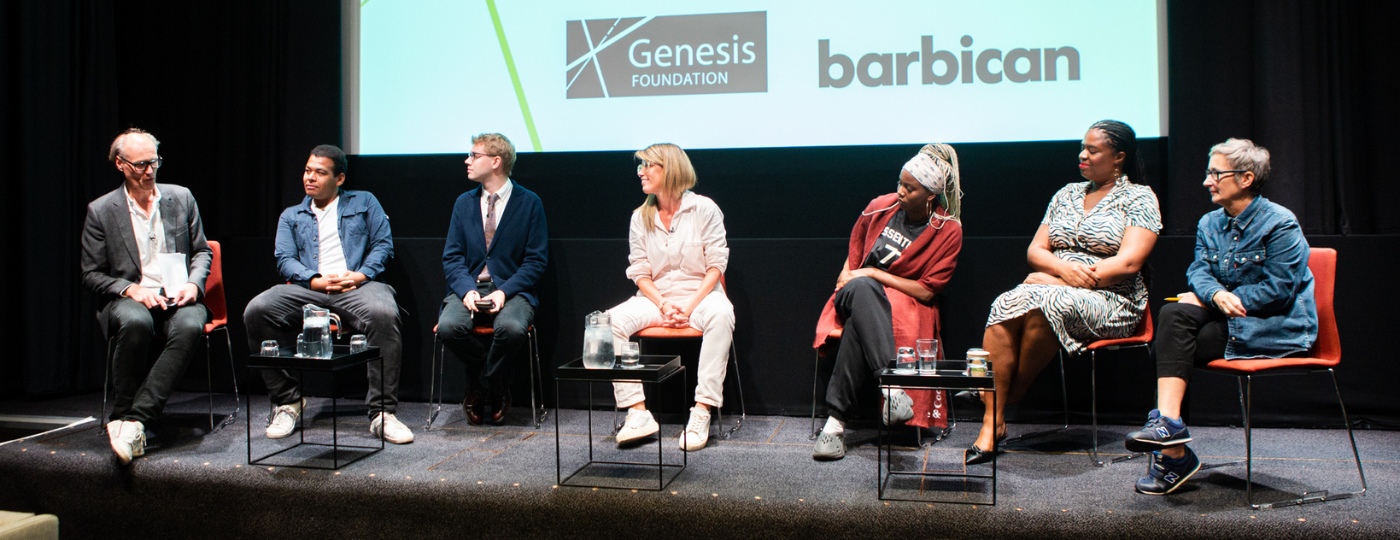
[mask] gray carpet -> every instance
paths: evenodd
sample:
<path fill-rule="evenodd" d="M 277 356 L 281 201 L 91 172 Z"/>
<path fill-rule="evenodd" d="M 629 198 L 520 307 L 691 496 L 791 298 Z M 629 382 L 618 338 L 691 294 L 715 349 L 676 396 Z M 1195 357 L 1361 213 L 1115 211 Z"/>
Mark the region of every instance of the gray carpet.
<path fill-rule="evenodd" d="M 1145 458 L 1097 469 L 1087 457 L 1087 426 L 1011 448 L 1000 460 L 997 506 L 879 501 L 876 496 L 876 429 L 867 424 L 847 433 L 853 447 L 843 461 L 821 463 L 811 461 L 807 418 L 749 417 L 735 436 L 688 455 L 688 467 L 660 492 L 556 487 L 554 415 L 538 430 L 527 423 L 525 408 L 516 408 L 506 427 L 468 426 L 457 407 L 446 407 L 431 431 L 422 429 L 428 406 L 404 403 L 399 411 L 418 437 L 412 445 L 394 446 L 334 472 L 282 466 L 249 467 L 243 417 L 219 433 L 208 434 L 203 394 L 178 394 L 155 430 L 159 448 L 119 469 L 95 423 L 0 447 L 0 509 L 58 514 L 64 538 L 353 538 L 466 536 L 488 538 L 1086 538 L 1394 538 L 1400 530 L 1395 487 L 1400 473 L 1400 432 L 1357 431 L 1370 489 L 1365 497 L 1256 512 L 1245 505 L 1244 466 L 1202 471 L 1176 494 L 1157 498 L 1133 493 L 1132 483 L 1145 472 Z M 1359 488 L 1344 430 L 1259 430 L 1255 430 L 1255 497 L 1269 499 L 1320 489 L 1347 491 Z M 908 429 L 897 435 L 897 468 L 962 471 L 961 456 L 978 425 L 964 422 L 948 439 L 919 449 Z M 1193 427 L 1194 447 L 1208 464 L 1244 456 L 1242 429 Z M 586 411 L 568 409 L 560 415 L 560 447 L 565 475 L 588 459 Z M 985 498 L 987 483 L 896 481 L 892 494 L 955 501 Z M 0 402 L 0 414 L 90 415 L 101 394 L 38 402 Z M 610 412 L 595 412 L 594 460 L 656 461 L 656 444 L 619 450 L 607 435 Z M 341 444 L 376 445 L 359 404 L 341 402 Z M 329 440 L 332 415 L 327 400 L 312 400 L 307 439 Z M 267 400 L 255 396 L 253 451 L 257 456 L 290 444 L 260 436 Z M 656 468 L 623 471 L 603 466 L 592 482 L 655 482 Z M 663 417 L 664 458 L 671 463 L 682 460 L 674 439 L 683 417 Z M 1106 426 L 1099 433 L 1106 456 L 1122 455 L 1121 435 L 1132 427 Z M 1046 426 L 1011 425 L 1012 435 Z M 325 453 L 306 452 L 294 457 L 318 461 Z"/>

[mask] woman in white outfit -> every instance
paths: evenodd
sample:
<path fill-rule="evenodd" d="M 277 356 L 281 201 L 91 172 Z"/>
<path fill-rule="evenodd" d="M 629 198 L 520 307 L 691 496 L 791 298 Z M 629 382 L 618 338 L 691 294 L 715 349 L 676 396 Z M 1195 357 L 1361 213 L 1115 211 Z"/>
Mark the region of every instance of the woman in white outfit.
<path fill-rule="evenodd" d="M 650 146 L 633 154 L 639 161 L 637 173 L 647 200 L 632 213 L 629 235 L 629 265 L 625 274 L 638 285 L 638 294 L 610 310 L 615 344 L 627 342 L 632 334 L 647 327 L 695 328 L 703 333 L 699 359 L 695 402 L 679 447 L 690 452 L 704 447 L 708 438 L 711 409 L 722 405 L 722 392 L 734 325 L 733 307 L 720 284 L 729 256 L 722 212 L 711 199 L 689 191 L 696 183 L 696 175 L 686 152 L 672 144 L 663 143 Z M 616 437 L 620 445 L 658 433 L 659 426 L 647 408 L 641 383 L 614 383 L 616 406 L 629 409 L 624 425 Z"/>

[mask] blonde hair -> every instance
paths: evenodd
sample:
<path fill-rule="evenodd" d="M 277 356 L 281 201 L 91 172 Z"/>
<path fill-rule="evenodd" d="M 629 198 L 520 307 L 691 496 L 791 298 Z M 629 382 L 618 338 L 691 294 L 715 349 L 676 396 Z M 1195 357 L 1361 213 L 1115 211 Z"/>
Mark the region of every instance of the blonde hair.
<path fill-rule="evenodd" d="M 935 167 L 945 178 L 944 191 L 938 195 L 941 205 L 947 213 L 946 217 L 931 212 L 930 225 L 935 220 L 952 221 L 961 223 L 961 199 L 963 195 L 960 184 L 960 175 L 957 154 L 951 146 L 941 143 L 930 143 L 920 149 L 920 154 L 926 154 L 933 158 Z"/>
<path fill-rule="evenodd" d="M 688 190 L 697 184 L 697 175 L 685 151 L 676 145 L 668 143 L 657 143 L 649 146 L 634 153 L 634 159 L 657 164 L 663 167 L 665 174 L 661 188 L 662 193 L 669 198 L 679 198 Z M 643 204 L 637 208 L 647 228 L 654 228 L 658 204 L 657 196 L 649 194 Z"/>
<path fill-rule="evenodd" d="M 508 176 L 511 174 L 516 157 L 514 146 L 504 135 L 497 133 L 484 133 L 476 135 L 472 139 L 472 145 L 481 144 L 488 154 L 496 156 L 501 158 L 503 172 Z"/>

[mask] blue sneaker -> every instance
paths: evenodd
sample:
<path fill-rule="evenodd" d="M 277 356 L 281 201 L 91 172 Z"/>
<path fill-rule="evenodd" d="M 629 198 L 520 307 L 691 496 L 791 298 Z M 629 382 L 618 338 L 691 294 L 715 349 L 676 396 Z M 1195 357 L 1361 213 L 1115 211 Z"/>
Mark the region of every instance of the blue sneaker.
<path fill-rule="evenodd" d="M 1127 450 L 1133 452 L 1149 452 L 1184 444 L 1192 440 L 1188 430 L 1184 424 L 1178 421 L 1174 422 L 1161 415 L 1159 410 L 1155 409 L 1150 412 L 1148 421 L 1142 429 L 1126 435 L 1124 443 Z"/>
<path fill-rule="evenodd" d="M 1201 468 L 1201 462 L 1189 447 L 1184 447 L 1186 452 L 1185 457 L 1178 459 L 1167 458 L 1159 452 L 1152 452 L 1148 471 L 1150 476 L 1137 480 L 1135 487 L 1136 491 L 1150 495 L 1166 495 L 1176 490 L 1196 473 Z"/>

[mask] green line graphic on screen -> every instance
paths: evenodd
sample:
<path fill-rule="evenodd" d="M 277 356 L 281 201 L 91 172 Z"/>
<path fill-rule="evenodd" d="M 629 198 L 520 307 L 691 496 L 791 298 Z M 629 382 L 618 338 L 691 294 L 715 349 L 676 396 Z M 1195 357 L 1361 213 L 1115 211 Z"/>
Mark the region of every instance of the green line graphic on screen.
<path fill-rule="evenodd" d="M 532 145 L 533 151 L 543 151 L 538 134 L 534 124 L 523 88 L 504 31 L 497 9 L 493 0 L 486 0 L 487 5 L 512 83 Z"/>
<path fill-rule="evenodd" d="M 671 95 L 767 92 L 767 60 L 766 11 L 735 13 L 639 17 L 566 21 L 566 97 L 570 99 Z"/>

